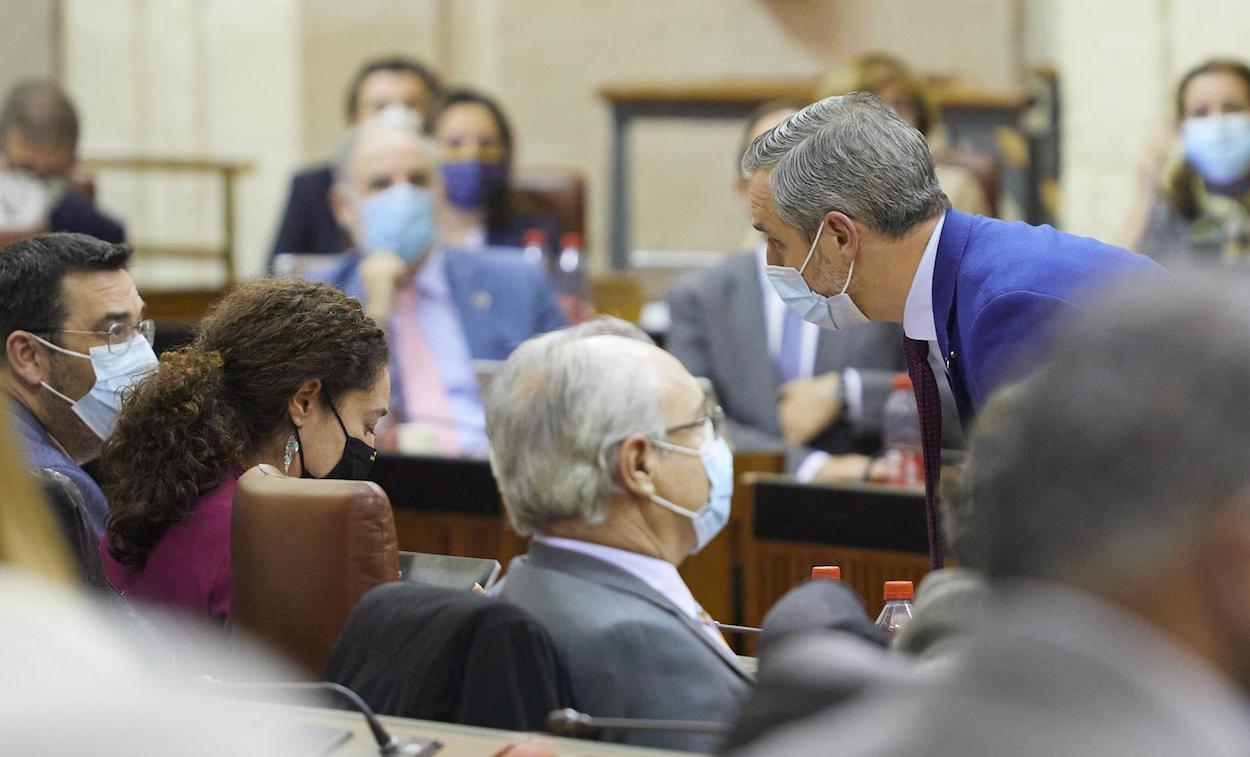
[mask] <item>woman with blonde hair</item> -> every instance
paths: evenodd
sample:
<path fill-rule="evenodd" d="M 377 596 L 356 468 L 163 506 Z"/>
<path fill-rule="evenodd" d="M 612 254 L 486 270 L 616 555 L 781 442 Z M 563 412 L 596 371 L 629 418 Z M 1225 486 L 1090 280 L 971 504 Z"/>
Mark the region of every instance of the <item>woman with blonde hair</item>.
<path fill-rule="evenodd" d="M 848 64 L 834 68 L 826 74 L 816 92 L 816 100 L 860 90 L 871 93 L 930 140 L 934 152 L 935 170 L 939 183 L 956 209 L 979 215 L 993 215 L 993 204 L 985 186 L 974 171 L 967 165 L 968 157 L 964 154 L 934 147 L 934 109 L 921 82 L 901 59 L 883 52 L 869 52 L 856 57 Z"/>

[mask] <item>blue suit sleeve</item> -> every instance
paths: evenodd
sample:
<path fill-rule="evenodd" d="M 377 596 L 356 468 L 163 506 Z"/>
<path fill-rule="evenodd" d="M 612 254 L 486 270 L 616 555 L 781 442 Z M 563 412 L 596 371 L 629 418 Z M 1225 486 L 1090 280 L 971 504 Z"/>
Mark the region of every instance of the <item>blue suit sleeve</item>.
<path fill-rule="evenodd" d="M 1024 375 L 1048 347 L 1056 318 L 1073 307 L 1070 301 L 1055 296 L 1026 291 L 1014 291 L 995 297 L 977 312 L 967 343 L 963 345 L 964 363 L 967 367 L 966 382 L 969 395 L 974 407 L 981 407 L 988 396 L 1001 385 Z"/>

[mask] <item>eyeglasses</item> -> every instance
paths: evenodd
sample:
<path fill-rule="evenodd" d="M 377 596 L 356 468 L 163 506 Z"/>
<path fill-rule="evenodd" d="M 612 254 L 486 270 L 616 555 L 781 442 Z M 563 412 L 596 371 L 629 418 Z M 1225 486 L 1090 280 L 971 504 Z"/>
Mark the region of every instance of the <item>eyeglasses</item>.
<path fill-rule="evenodd" d="M 667 428 L 663 431 L 666 436 L 684 430 L 701 426 L 710 423 L 712 430 L 712 439 L 720 436 L 725 417 L 723 409 L 719 406 L 714 406 L 706 414 L 690 422 Z"/>
<path fill-rule="evenodd" d="M 112 323 L 106 331 L 94 331 L 61 329 L 43 333 L 53 333 L 101 336 L 106 338 L 109 353 L 118 355 L 125 354 L 129 349 L 135 335 L 141 335 L 150 345 L 154 344 L 155 324 L 152 319 L 144 319 L 133 325 L 127 323 L 117 322 Z"/>

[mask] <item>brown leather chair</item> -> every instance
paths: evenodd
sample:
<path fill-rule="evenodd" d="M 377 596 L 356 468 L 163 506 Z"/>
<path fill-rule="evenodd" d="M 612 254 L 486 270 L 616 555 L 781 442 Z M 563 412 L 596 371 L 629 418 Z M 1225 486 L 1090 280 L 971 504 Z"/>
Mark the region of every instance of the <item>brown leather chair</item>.
<path fill-rule="evenodd" d="M 564 169 L 546 168 L 529 168 L 518 171 L 512 180 L 512 198 L 516 212 L 523 214 L 538 214 L 555 216 L 564 232 L 585 233 L 585 185 L 583 177 L 577 172 Z M 560 240 L 549 240 L 549 244 L 557 244 Z"/>
<path fill-rule="evenodd" d="M 238 484 L 233 504 L 231 557 L 233 625 L 288 656 L 314 678 L 319 674 L 337 637 L 360 598 L 374 586 L 399 579 L 396 533 L 390 503 L 382 489 L 372 482 L 286 478 L 272 466 L 262 465 L 245 472 Z"/>

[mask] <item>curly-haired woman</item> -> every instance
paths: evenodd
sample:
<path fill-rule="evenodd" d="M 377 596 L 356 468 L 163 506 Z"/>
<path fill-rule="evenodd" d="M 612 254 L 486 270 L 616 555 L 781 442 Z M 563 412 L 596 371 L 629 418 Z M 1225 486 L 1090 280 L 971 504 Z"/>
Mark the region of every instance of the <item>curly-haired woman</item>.
<path fill-rule="evenodd" d="M 206 316 L 192 345 L 162 357 L 160 370 L 139 384 L 125 402 L 115 430 L 101 454 L 101 473 L 111 510 L 101 552 L 109 581 L 129 599 L 164 604 L 225 624 L 230 618 L 230 535 L 233 492 L 240 474 L 256 464 L 269 463 L 292 476 L 365 479 L 372 464 L 375 426 L 386 411 L 390 392 L 385 335 L 362 311 L 358 303 L 330 286 L 292 279 L 256 281 L 236 288 Z"/>

